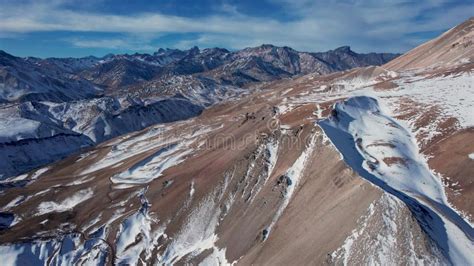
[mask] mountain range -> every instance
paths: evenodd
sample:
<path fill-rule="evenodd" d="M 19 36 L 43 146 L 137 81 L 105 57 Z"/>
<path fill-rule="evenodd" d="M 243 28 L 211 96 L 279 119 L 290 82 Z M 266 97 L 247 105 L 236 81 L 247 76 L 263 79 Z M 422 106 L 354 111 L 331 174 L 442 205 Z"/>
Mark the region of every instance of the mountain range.
<path fill-rule="evenodd" d="M 474 118 L 474 17 L 402 55 L 377 54 L 359 55 L 344 47 L 324 53 L 301 53 L 288 48 L 268 45 L 231 52 L 224 49 L 159 50 L 153 55 L 110 55 L 103 58 L 59 59 L 20 58 L 2 53 L 2 84 L 10 84 L 0 109 L 1 165 L 3 176 L 0 199 L 0 253 L 7 265 L 32 264 L 145 265 L 474 265 Z"/>
<path fill-rule="evenodd" d="M 19 174 L 68 155 L 80 149 L 91 146 L 116 136 L 141 129 L 154 124 L 179 120 L 198 115 L 207 107 L 223 100 L 241 96 L 249 92 L 245 88 L 252 86 L 260 86 L 265 82 L 302 75 L 312 72 L 326 74 L 350 68 L 384 63 L 398 55 L 394 54 L 358 54 L 345 47 L 322 53 L 299 52 L 287 47 L 276 47 L 269 44 L 233 52 L 220 48 L 200 49 L 196 47 L 183 51 L 175 49 L 160 49 L 152 54 L 135 54 L 107 55 L 101 58 L 94 57 L 76 58 L 51 58 L 43 59 L 31 57 L 21 58 L 0 51 L 0 102 L 4 102 L 0 116 L 0 124 L 7 132 L 0 135 L 0 144 L 5 152 L 0 153 L 1 178 Z M 48 146 L 48 152 L 41 151 Z"/>

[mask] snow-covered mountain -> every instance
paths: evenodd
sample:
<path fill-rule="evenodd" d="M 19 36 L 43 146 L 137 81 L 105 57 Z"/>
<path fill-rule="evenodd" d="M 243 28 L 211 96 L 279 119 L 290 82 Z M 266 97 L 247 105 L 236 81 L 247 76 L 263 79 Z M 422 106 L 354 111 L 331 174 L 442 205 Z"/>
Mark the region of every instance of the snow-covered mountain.
<path fill-rule="evenodd" d="M 124 264 L 283 265 L 332 264 L 343 265 L 472 265 L 474 261 L 473 197 L 474 187 L 474 122 L 471 115 L 474 108 L 474 66 L 471 61 L 474 46 L 463 44 L 472 42 L 474 17 L 438 38 L 381 66 L 368 66 L 322 75 L 318 70 L 304 75 L 261 83 L 246 83 L 271 73 L 266 71 L 242 80 L 243 88 L 234 81 L 222 82 L 233 71 L 209 63 L 205 72 L 198 74 L 168 75 L 135 85 L 126 86 L 95 100 L 85 99 L 82 103 L 94 107 L 72 108 L 60 103 L 23 103 L 21 108 L 11 103 L 8 108 L 19 108 L 33 117 L 42 109 L 50 124 L 47 129 L 20 123 L 31 131 L 25 135 L 3 133 L 6 141 L 17 135 L 29 138 L 57 130 L 51 121 L 72 117 L 69 130 L 76 132 L 78 125 L 92 141 L 98 127 L 75 117 L 75 110 L 93 110 L 95 106 L 108 105 L 120 116 L 137 105 L 147 106 L 160 97 L 184 101 L 202 107 L 200 114 L 184 120 L 154 125 L 110 139 L 66 158 L 3 181 L 0 197 L 0 250 L 6 264 Z M 275 66 L 290 66 L 285 72 L 298 71 L 286 51 L 264 46 L 255 51 L 245 50 L 232 54 L 246 53 L 247 62 L 255 62 L 253 52 L 262 55 L 258 61 Z M 125 126 L 106 119 L 102 130 L 110 132 Z M 446 59 L 445 65 L 430 59 L 434 50 Z M 139 112 L 129 118 L 134 122 L 145 121 L 147 117 Z M 450 36 L 464 42 L 453 50 Z M 100 111 L 87 118 L 95 121 L 104 111 Z M 255 66 L 237 58 L 233 62 L 242 62 L 242 66 Z M 418 63 L 412 66 L 414 50 Z M 255 68 L 240 67 L 242 73 Z M 221 51 L 216 53 L 220 59 L 227 52 Z M 351 59 L 341 55 L 349 66 Z M 274 63 L 276 57 L 285 59 Z"/>
<path fill-rule="evenodd" d="M 0 123 L 6 133 L 0 137 L 0 144 L 8 147 L 0 156 L 2 163 L 0 179 L 25 172 L 68 155 L 82 148 L 91 146 L 116 136 L 141 129 L 157 123 L 169 122 L 184 119 L 200 114 L 204 108 L 221 101 L 243 96 L 247 92 L 242 89 L 242 85 L 257 87 L 262 84 L 254 84 L 259 81 L 269 81 L 315 71 L 318 66 L 299 59 L 300 54 L 316 59 L 308 54 L 297 52 L 291 49 L 265 45 L 260 47 L 234 52 L 219 48 L 201 50 L 196 47 L 184 51 L 173 49 L 161 49 L 153 54 L 109 55 L 102 58 L 91 57 L 79 58 L 19 58 L 0 51 L 0 102 L 3 102 Z M 365 55 L 358 55 L 362 64 L 370 63 L 372 59 L 364 60 Z M 37 150 L 48 146 L 48 153 L 42 153 Z M 321 73 L 335 71 L 330 66 Z M 292 69 L 304 63 L 305 69 Z M 347 68 L 351 66 L 345 65 L 341 68 Z"/>
<path fill-rule="evenodd" d="M 278 47 L 270 45 L 264 45 L 254 48 L 247 48 L 240 51 L 231 52 L 221 48 L 210 48 L 201 50 L 197 47 L 182 51 L 175 49 L 160 49 L 153 54 L 135 54 L 109 55 L 102 58 L 91 57 L 79 58 L 52 58 L 42 59 L 30 57 L 26 58 L 20 58 L 10 55 L 3 51 L 0 54 L 0 64 L 2 76 L 2 100 L 7 101 L 17 101 L 32 94 L 37 94 L 38 100 L 50 100 L 45 96 L 39 96 L 45 90 L 52 95 L 55 90 L 58 96 L 50 95 L 51 100 L 75 100 L 94 94 L 86 85 L 95 85 L 95 90 L 106 89 L 114 89 L 129 85 L 134 85 L 171 75 L 182 75 L 201 74 L 205 76 L 209 70 L 220 69 L 213 72 L 213 76 L 227 76 L 226 81 L 239 84 L 251 82 L 276 79 L 314 72 L 322 74 L 363 66 L 384 64 L 398 55 L 394 54 L 358 54 L 345 47 L 322 53 L 313 53 L 299 52 L 287 47 Z M 71 88 L 71 92 L 67 93 L 56 88 L 60 86 L 64 88 Z M 244 81 L 236 80 L 241 75 L 249 76 Z M 18 96 L 10 95 L 14 91 Z"/>
<path fill-rule="evenodd" d="M 55 64 L 23 58 L 15 57 L 0 50 L 0 103 L 34 101 L 48 101 L 61 102 L 96 97 L 102 94 L 102 88 L 94 84 L 75 75 L 63 70 Z"/>

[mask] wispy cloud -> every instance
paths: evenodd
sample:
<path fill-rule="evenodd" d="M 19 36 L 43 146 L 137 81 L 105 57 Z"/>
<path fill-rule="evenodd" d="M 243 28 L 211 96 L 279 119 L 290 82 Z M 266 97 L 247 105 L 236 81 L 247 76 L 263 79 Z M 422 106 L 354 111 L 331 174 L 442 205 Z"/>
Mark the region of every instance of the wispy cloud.
<path fill-rule="evenodd" d="M 75 47 L 82 48 L 100 48 L 120 50 L 148 51 L 152 51 L 157 48 L 153 46 L 148 44 L 147 45 L 148 41 L 144 41 L 130 40 L 129 38 L 115 39 L 97 39 L 75 38 L 70 38 L 63 40 L 71 44 Z"/>
<path fill-rule="evenodd" d="M 419 37 L 412 36 L 415 32 L 432 31 L 440 31 L 456 24 L 474 14 L 474 5 L 467 3 L 453 4 L 446 0 L 436 0 L 409 2 L 402 0 L 363 1 L 357 0 L 329 1 L 289 0 L 271 0 L 286 9 L 295 19 L 284 20 L 277 17 L 271 19 L 242 14 L 237 7 L 229 4 L 220 4 L 217 12 L 198 17 L 191 17 L 176 16 L 159 13 L 144 13 L 128 15 L 122 15 L 76 11 L 64 7 L 64 1 L 50 1 L 17 2 L 9 1 L 1 3 L 0 18 L 0 32 L 7 34 L 59 31 L 116 33 L 129 35 L 144 34 L 157 37 L 164 34 L 179 33 L 193 33 L 194 39 L 185 38 L 177 41 L 175 46 L 199 45 L 204 46 L 224 46 L 230 48 L 239 48 L 265 43 L 272 43 L 278 45 L 287 45 L 302 50 L 323 50 L 342 45 L 349 44 L 362 51 L 398 51 L 407 49 L 413 46 L 413 42 L 420 42 Z M 85 39 L 78 38 L 69 40 L 75 47 L 99 47 L 132 48 L 134 47 L 151 48 L 151 38 L 137 41 L 133 38 L 113 39 Z"/>

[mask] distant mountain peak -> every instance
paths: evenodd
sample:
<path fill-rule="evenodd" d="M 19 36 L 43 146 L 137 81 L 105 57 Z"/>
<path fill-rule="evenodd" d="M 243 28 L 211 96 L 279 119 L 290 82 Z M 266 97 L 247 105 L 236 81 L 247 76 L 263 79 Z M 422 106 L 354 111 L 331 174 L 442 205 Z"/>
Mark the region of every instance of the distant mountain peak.
<path fill-rule="evenodd" d="M 101 58 L 106 59 L 111 58 L 115 56 L 113 53 L 109 53 L 105 55 Z"/>
<path fill-rule="evenodd" d="M 275 48 L 275 46 L 271 44 L 261 44 L 259 48 L 269 49 L 270 48 Z"/>
<path fill-rule="evenodd" d="M 195 55 L 195 54 L 199 54 L 200 52 L 200 50 L 198 46 L 196 46 L 192 47 L 189 51 L 189 53 Z"/>
<path fill-rule="evenodd" d="M 338 48 L 337 48 L 333 51 L 338 52 L 348 53 L 353 52 L 350 47 L 351 46 L 349 46 L 345 45 L 347 46 L 342 46 Z"/>
<path fill-rule="evenodd" d="M 5 56 L 14 57 L 12 55 L 3 50 L 0 50 L 0 54 L 1 56 Z"/>
<path fill-rule="evenodd" d="M 229 53 L 230 51 L 224 48 L 216 47 L 212 47 L 214 48 L 207 48 L 202 50 L 205 51 L 217 51 L 225 53 Z"/>

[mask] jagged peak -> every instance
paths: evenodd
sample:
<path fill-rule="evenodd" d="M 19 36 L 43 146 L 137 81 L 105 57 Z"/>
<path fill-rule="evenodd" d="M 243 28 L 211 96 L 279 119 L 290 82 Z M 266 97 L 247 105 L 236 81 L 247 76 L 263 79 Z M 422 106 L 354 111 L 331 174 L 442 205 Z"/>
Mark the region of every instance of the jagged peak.
<path fill-rule="evenodd" d="M 212 47 L 214 48 L 206 48 L 201 51 L 206 52 L 215 52 L 230 53 L 230 51 L 224 48 L 216 47 Z"/>
<path fill-rule="evenodd" d="M 193 46 L 190 50 L 189 48 L 189 52 L 192 53 L 199 53 L 200 51 L 199 47 L 197 46 Z"/>
<path fill-rule="evenodd" d="M 351 47 L 346 45 L 347 46 L 342 46 L 337 48 L 332 51 L 336 52 L 340 52 L 347 53 L 354 52 L 351 49 Z"/>
<path fill-rule="evenodd" d="M 269 49 L 277 47 L 271 44 L 263 44 L 257 47 L 258 48 Z"/>

